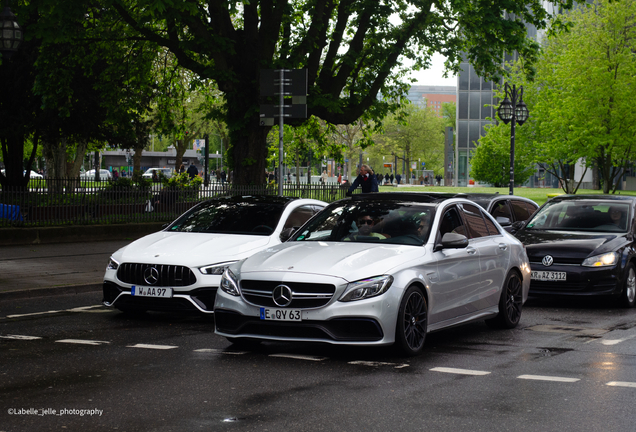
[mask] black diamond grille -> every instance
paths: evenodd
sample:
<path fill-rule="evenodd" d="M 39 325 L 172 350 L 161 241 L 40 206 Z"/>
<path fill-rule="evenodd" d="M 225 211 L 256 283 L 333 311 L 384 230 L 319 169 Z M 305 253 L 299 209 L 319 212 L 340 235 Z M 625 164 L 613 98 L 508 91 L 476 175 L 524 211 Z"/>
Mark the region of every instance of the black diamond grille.
<path fill-rule="evenodd" d="M 136 285 L 149 285 L 144 279 L 144 272 L 151 267 L 155 267 L 159 274 L 158 281 L 151 286 L 168 287 L 180 287 L 193 285 L 196 281 L 196 277 L 193 271 L 189 268 L 184 266 L 170 265 L 143 264 L 137 263 L 125 263 L 120 265 L 117 272 L 117 276 L 119 280 L 125 283 Z"/>
<path fill-rule="evenodd" d="M 242 294 L 246 301 L 258 306 L 279 308 L 279 306 L 275 304 L 272 297 L 272 293 L 275 287 L 282 284 L 291 288 L 292 292 L 292 303 L 286 307 L 291 308 L 301 309 L 322 307 L 330 301 L 335 292 L 335 286 L 328 284 L 322 284 L 291 282 L 263 281 L 253 280 L 243 280 L 240 282 Z"/>

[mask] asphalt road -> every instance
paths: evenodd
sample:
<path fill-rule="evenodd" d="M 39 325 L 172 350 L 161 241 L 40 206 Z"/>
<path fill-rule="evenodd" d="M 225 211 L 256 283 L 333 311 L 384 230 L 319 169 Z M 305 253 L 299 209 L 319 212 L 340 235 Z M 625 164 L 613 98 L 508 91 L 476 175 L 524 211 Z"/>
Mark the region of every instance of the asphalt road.
<path fill-rule="evenodd" d="M 531 303 L 525 308 L 520 327 L 514 330 L 494 331 L 481 322 L 429 335 L 423 355 L 411 359 L 398 356 L 390 349 L 345 348 L 311 344 L 264 343 L 251 350 L 238 349 L 213 333 L 213 318 L 156 313 L 133 317 L 100 307 L 98 292 L 3 302 L 0 313 L 0 350 L 2 357 L 0 388 L 0 431 L 92 430 L 143 431 L 416 431 L 634 431 L 633 407 L 636 396 L 636 310 L 616 309 L 607 304 L 587 303 L 569 304 Z"/>

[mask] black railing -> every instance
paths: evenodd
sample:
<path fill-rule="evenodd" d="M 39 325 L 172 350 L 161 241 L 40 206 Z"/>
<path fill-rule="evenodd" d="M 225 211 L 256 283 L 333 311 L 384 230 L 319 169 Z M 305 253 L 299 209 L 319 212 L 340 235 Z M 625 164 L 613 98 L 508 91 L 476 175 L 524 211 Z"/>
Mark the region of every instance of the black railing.
<path fill-rule="evenodd" d="M 278 195 L 278 185 L 248 186 L 239 186 L 226 183 L 214 183 L 195 189 L 170 189 L 160 183 L 133 185 L 124 189 L 118 188 L 114 182 L 107 180 L 99 182 L 74 179 L 45 179 L 43 180 L 31 180 L 27 188 L 5 188 L 0 191 L 0 227 L 13 226 L 47 226 L 73 224 L 79 225 L 139 222 L 167 222 L 173 220 L 199 202 L 213 197 L 233 195 Z M 344 198 L 347 190 L 338 184 L 304 184 L 288 183 L 283 185 L 283 195 L 316 199 L 329 202 Z"/>

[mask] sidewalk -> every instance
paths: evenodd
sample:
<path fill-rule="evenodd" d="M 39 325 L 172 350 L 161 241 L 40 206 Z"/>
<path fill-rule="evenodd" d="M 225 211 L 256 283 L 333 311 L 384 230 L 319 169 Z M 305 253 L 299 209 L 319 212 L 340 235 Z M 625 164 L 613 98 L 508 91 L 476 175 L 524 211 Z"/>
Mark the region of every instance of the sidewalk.
<path fill-rule="evenodd" d="M 13 230 L 4 229 L 0 230 L 0 301 L 6 300 L 94 291 L 100 291 L 102 287 L 102 279 L 111 254 L 134 240 L 162 228 L 157 223 L 106 227 L 72 227 L 59 227 L 37 229 L 36 237 L 24 229 L 17 228 Z M 78 235 L 83 240 L 77 241 Z"/>

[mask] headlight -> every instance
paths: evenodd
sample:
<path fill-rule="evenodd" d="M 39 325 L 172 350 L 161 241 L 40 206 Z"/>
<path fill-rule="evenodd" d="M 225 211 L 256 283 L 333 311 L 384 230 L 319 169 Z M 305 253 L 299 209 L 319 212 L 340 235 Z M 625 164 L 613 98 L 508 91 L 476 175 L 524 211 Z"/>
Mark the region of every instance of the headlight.
<path fill-rule="evenodd" d="M 345 291 L 338 301 L 346 302 L 360 300 L 380 295 L 387 291 L 393 282 L 393 276 L 378 276 L 350 283 L 348 285 Z"/>
<path fill-rule="evenodd" d="M 591 267 L 599 267 L 610 266 L 615 265 L 618 261 L 619 256 L 617 252 L 610 252 L 608 253 L 587 258 L 583 261 L 582 266 Z"/>
<path fill-rule="evenodd" d="M 200 272 L 206 275 L 222 275 L 227 268 L 236 261 L 229 261 L 231 262 L 227 262 L 215 264 L 207 266 L 201 267 L 199 269 Z"/>
<path fill-rule="evenodd" d="M 108 264 L 107 269 L 108 270 L 117 270 L 119 266 L 119 263 L 111 257 Z"/>
<path fill-rule="evenodd" d="M 220 288 L 225 292 L 231 295 L 235 296 L 239 296 L 240 294 L 237 281 L 236 280 L 236 276 L 228 269 L 226 269 L 223 274 L 220 285 Z"/>

